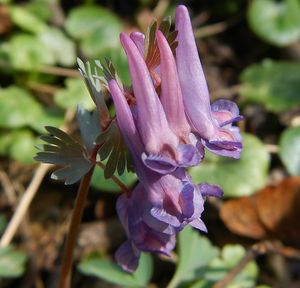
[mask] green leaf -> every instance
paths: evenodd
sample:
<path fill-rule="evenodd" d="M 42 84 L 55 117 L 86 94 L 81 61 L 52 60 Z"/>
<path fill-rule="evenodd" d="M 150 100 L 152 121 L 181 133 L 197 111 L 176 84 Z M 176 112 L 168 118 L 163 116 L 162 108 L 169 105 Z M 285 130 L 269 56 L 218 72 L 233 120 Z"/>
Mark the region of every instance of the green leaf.
<path fill-rule="evenodd" d="M 266 108 L 276 112 L 290 109 L 300 105 L 300 64 L 280 61 L 264 60 L 262 63 L 253 65 L 244 70 L 241 76 L 242 85 L 241 94 L 248 100 L 263 104 Z"/>
<path fill-rule="evenodd" d="M 44 31 L 46 27 L 46 24 L 33 14 L 24 7 L 15 6 L 11 6 L 10 9 L 10 13 L 12 22 L 23 30 L 34 33 L 40 33 Z"/>
<path fill-rule="evenodd" d="M 113 49 L 119 46 L 119 35 L 122 27 L 119 18 L 110 11 L 98 6 L 84 6 L 72 9 L 65 23 L 65 28 L 70 35 L 76 39 L 81 40 L 81 48 L 87 57 L 96 57 L 111 49 Z"/>
<path fill-rule="evenodd" d="M 76 118 L 79 125 L 80 135 L 81 133 L 81 138 L 85 146 L 88 150 L 89 151 L 93 151 L 96 145 L 95 141 L 98 135 L 101 133 L 100 120 L 99 114 L 97 110 L 95 110 L 91 112 L 83 108 L 82 106 L 78 105 L 77 111 L 76 114 Z"/>
<path fill-rule="evenodd" d="M 13 67 L 20 70 L 33 70 L 39 67 L 44 64 L 51 65 L 55 65 L 55 57 L 52 52 L 50 48 L 43 44 L 36 36 L 24 34 L 17 34 L 12 37 L 9 42 L 6 48 L 10 61 Z"/>
<path fill-rule="evenodd" d="M 96 139 L 96 143 L 100 145 L 98 152 L 101 162 L 107 159 L 106 166 L 104 172 L 104 176 L 107 180 L 109 178 L 117 171 L 119 175 L 123 174 L 127 167 L 127 171 L 132 170 L 130 159 L 130 155 L 122 135 L 116 122 L 117 121 L 112 121 L 107 129 L 100 134 Z"/>
<path fill-rule="evenodd" d="M 7 128 L 15 128 L 27 126 L 31 127 L 39 132 L 44 132 L 44 125 L 56 125 L 62 123 L 63 119 L 61 111 L 59 111 L 52 109 L 44 109 L 42 105 L 38 102 L 25 90 L 16 86 L 11 86 L 5 89 L 0 89 L 0 127 Z"/>
<path fill-rule="evenodd" d="M 192 229 L 191 227 L 187 226 L 183 231 L 179 233 L 178 260 L 176 271 L 168 287 L 178 287 L 179 284 L 187 281 L 201 278 L 204 274 L 206 268 L 213 259 L 218 256 L 219 253 L 218 248 L 214 247 L 206 237 L 200 235 L 197 231 Z"/>
<path fill-rule="evenodd" d="M 64 180 L 66 185 L 73 184 L 79 180 L 91 169 L 94 164 L 88 160 L 88 154 L 86 150 L 80 143 L 75 140 L 70 136 L 58 128 L 47 126 L 46 129 L 51 135 L 44 135 L 40 137 L 43 141 L 47 142 L 41 148 L 42 151 L 37 153 L 37 155 L 33 158 L 37 161 L 64 166 L 52 173 L 51 178 L 57 180 Z"/>
<path fill-rule="evenodd" d="M 37 144 L 37 140 L 34 136 L 32 132 L 28 130 L 23 129 L 21 130 L 13 130 L 9 132 L 1 133 L 0 136 L 0 155 L 9 155 L 13 159 L 25 164 L 33 162 L 33 158 L 36 152 L 35 145 Z"/>
<path fill-rule="evenodd" d="M 280 138 L 279 147 L 280 148 L 279 153 L 280 157 L 288 171 L 291 175 L 295 175 L 300 176 L 300 127 L 295 127 L 287 129 L 283 132 Z"/>
<path fill-rule="evenodd" d="M 240 245 L 234 245 L 226 244 L 222 250 L 220 257 L 214 259 L 210 264 L 208 268 L 205 272 L 204 278 L 209 281 L 213 282 L 213 283 L 218 281 L 222 279 L 232 268 L 234 268 L 246 253 L 246 250 Z M 258 273 L 258 268 L 255 262 L 251 260 L 246 266 L 231 282 L 228 286 L 228 288 L 249 287 L 254 287 Z"/>
<path fill-rule="evenodd" d="M 109 282 L 119 285 L 123 287 L 146 287 L 152 275 L 153 271 L 153 265 L 151 255 L 143 253 L 141 256 L 138 269 L 133 273 L 131 274 L 124 271 L 116 264 L 111 261 L 102 258 L 98 255 L 92 254 L 87 257 L 80 263 L 78 267 L 79 271 L 86 275 L 95 276 L 103 279 Z"/>
<path fill-rule="evenodd" d="M 91 110 L 94 106 L 94 104 L 90 96 L 85 84 L 82 80 L 83 79 L 70 78 L 65 79 L 65 84 L 66 88 L 60 89 L 55 93 L 54 98 L 55 103 L 60 107 L 64 109 L 71 109 L 69 108 L 75 109 L 79 103 L 81 105 L 87 109 Z"/>
<path fill-rule="evenodd" d="M 52 10 L 50 6 L 52 1 L 54 0 L 31 0 L 30 2 L 26 4 L 26 8 L 29 12 L 33 14 L 40 19 L 44 21 L 48 21 L 51 20 L 52 16 Z"/>
<path fill-rule="evenodd" d="M 53 126 L 57 127 L 61 126 L 64 122 L 64 112 L 56 107 L 47 107 L 45 108 L 41 106 L 40 112 L 35 121 L 29 123 L 30 127 L 31 127 L 35 130 L 40 133 L 44 133 L 45 131 L 45 126 Z"/>
<path fill-rule="evenodd" d="M 44 46 L 45 45 L 50 50 L 52 54 L 55 59 L 55 62 L 61 65 L 66 66 L 73 66 L 76 61 L 76 48 L 74 43 L 60 30 L 56 28 L 52 27 L 48 27 L 38 34 L 38 38 Z"/>
<path fill-rule="evenodd" d="M 17 277 L 21 276 L 24 272 L 25 270 L 25 266 L 26 256 L 23 252 L 14 250 L 11 246 L 6 247 L 0 248 L 0 278 L 10 278 Z"/>
<path fill-rule="evenodd" d="M 284 0 L 279 2 L 272 0 L 252 0 L 248 10 L 248 21 L 250 26 L 255 33 L 265 41 L 278 46 L 284 46 L 292 43 L 300 39 L 300 4 L 299 0 Z"/>
<path fill-rule="evenodd" d="M 206 182 L 220 185 L 224 191 L 225 196 L 229 197 L 234 197 L 250 195 L 252 194 L 265 185 L 267 178 L 267 174 L 270 160 L 268 152 L 262 142 L 254 136 L 249 134 L 243 134 L 243 144 L 244 146 L 241 158 L 238 160 L 217 156 L 207 152 L 205 159 L 199 166 L 190 169 L 190 173 L 195 183 L 202 182 Z"/>
<path fill-rule="evenodd" d="M 109 112 L 105 101 L 104 96 L 101 90 L 101 81 L 103 82 L 105 80 L 103 76 L 99 76 L 99 72 L 103 69 L 99 61 L 94 61 L 93 65 L 89 62 L 84 63 L 80 58 L 77 58 L 77 61 L 81 75 L 84 80 L 87 87 L 90 95 L 98 110 L 101 117 L 101 121 L 102 125 L 108 124 L 110 120 Z"/>
<path fill-rule="evenodd" d="M 35 121 L 38 121 L 39 117 L 41 113 L 41 106 L 27 91 L 20 88 L 16 86 L 11 86 L 5 89 L 0 89 L 0 126 L 6 128 L 14 128 L 29 125 Z"/>
<path fill-rule="evenodd" d="M 101 191 L 114 192 L 120 192 L 121 190 L 120 188 L 113 180 L 104 178 L 104 174 L 103 169 L 99 168 L 101 167 L 96 167 L 91 181 L 91 185 L 95 188 Z M 137 177 L 135 173 L 125 171 L 121 176 L 117 175 L 114 175 L 117 177 L 124 183 L 126 187 L 130 188 L 137 181 Z"/>

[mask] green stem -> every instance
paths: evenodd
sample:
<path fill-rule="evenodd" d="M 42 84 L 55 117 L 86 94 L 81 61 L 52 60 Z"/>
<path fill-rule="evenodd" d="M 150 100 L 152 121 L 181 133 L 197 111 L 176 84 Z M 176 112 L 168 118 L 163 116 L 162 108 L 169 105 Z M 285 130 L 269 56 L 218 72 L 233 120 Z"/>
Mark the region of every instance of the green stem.
<path fill-rule="evenodd" d="M 59 288 L 68 288 L 70 287 L 72 267 L 74 249 L 83 212 L 88 192 L 91 179 L 93 173 L 94 167 L 92 167 L 87 174 L 85 174 L 81 180 L 76 199 L 68 234 L 64 250 L 63 261 L 61 271 Z"/>

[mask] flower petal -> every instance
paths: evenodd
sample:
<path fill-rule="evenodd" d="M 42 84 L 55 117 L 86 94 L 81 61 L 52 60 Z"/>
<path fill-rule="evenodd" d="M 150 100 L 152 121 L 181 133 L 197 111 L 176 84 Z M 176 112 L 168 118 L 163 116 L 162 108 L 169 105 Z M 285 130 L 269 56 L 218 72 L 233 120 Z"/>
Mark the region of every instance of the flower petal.
<path fill-rule="evenodd" d="M 142 155 L 142 160 L 146 167 L 147 167 L 153 171 L 154 171 L 161 174 L 166 174 L 171 173 L 175 171 L 178 165 L 174 160 L 168 157 L 164 157 L 163 155 L 154 155 L 152 154 L 148 156 L 144 153 Z"/>
<path fill-rule="evenodd" d="M 132 32 L 130 35 L 130 37 L 133 41 L 138 49 L 141 55 L 144 57 L 144 47 L 145 35 L 143 33 L 137 32 Z"/>
<path fill-rule="evenodd" d="M 178 140 L 169 127 L 163 108 L 156 93 L 152 80 L 145 62 L 134 43 L 125 33 L 121 33 L 120 39 L 124 49 L 128 57 L 128 61 L 130 70 L 131 78 L 134 94 L 136 98 L 137 104 L 138 129 L 142 139 L 146 147 L 146 151 L 150 154 L 157 154 L 162 150 L 164 146 L 177 147 Z"/>
<path fill-rule="evenodd" d="M 160 51 L 160 56 L 161 62 L 160 66 L 161 76 L 161 90 L 160 99 L 167 117 L 170 127 L 176 135 L 180 138 L 184 139 L 188 139 L 188 135 L 190 132 L 190 127 L 187 121 L 184 110 L 182 95 L 177 72 L 176 63 L 171 49 L 167 41 L 162 32 L 158 30 L 156 34 L 157 43 Z"/>
<path fill-rule="evenodd" d="M 239 113 L 239 109 L 237 105 L 233 102 L 229 100 L 223 99 L 222 99 L 215 101 L 211 106 L 213 116 L 218 122 L 220 126 L 220 127 L 242 120 L 243 118 Z"/>
<path fill-rule="evenodd" d="M 207 232 L 207 228 L 204 223 L 199 217 L 198 219 L 196 219 L 189 223 L 191 226 L 204 232 Z"/>
<path fill-rule="evenodd" d="M 135 271 L 137 269 L 139 261 L 140 253 L 140 252 L 133 244 L 130 240 L 128 240 L 122 244 L 119 248 L 115 254 L 115 258 L 118 264 L 119 265 L 126 271 L 131 273 Z"/>
<path fill-rule="evenodd" d="M 198 165 L 203 158 L 203 154 L 201 154 L 201 151 L 194 146 L 190 144 L 181 144 L 177 146 L 177 150 L 178 156 L 177 155 L 178 161 L 178 166 L 181 167 L 189 167 Z"/>
<path fill-rule="evenodd" d="M 153 207 L 150 212 L 152 216 L 161 221 L 171 225 L 171 226 L 176 227 L 180 227 L 181 225 L 181 223 L 176 216 L 174 216 L 166 212 L 167 211 L 162 208 L 158 207 Z"/>
<path fill-rule="evenodd" d="M 193 185 L 189 184 L 185 184 L 187 185 L 184 185 L 179 197 L 179 202 L 182 209 L 182 213 L 184 218 L 191 218 L 194 213 L 194 189 Z"/>
<path fill-rule="evenodd" d="M 198 132 L 203 139 L 210 139 L 215 133 L 216 127 L 212 118 L 210 104 L 209 94 L 207 85 L 199 57 L 197 47 L 195 41 L 192 27 L 187 8 L 181 4 L 176 10 L 176 30 L 178 30 L 178 34 L 177 38 L 178 42 L 178 46 L 176 50 L 176 59 L 180 83 L 183 96 L 183 100 L 187 116 L 193 130 Z"/>
<path fill-rule="evenodd" d="M 127 145 L 133 156 L 138 161 L 140 161 L 140 156 L 143 151 L 143 145 L 139 136 L 131 111 L 127 102 L 120 88 L 115 80 L 111 80 L 108 84 L 111 95 L 115 106 L 118 125 L 125 140 Z"/>
<path fill-rule="evenodd" d="M 200 192 L 203 197 L 210 196 L 218 197 L 222 197 L 224 193 L 223 194 L 223 190 L 219 187 L 221 186 L 216 185 L 212 185 L 207 183 L 202 183 L 197 185 L 196 185 Z"/>

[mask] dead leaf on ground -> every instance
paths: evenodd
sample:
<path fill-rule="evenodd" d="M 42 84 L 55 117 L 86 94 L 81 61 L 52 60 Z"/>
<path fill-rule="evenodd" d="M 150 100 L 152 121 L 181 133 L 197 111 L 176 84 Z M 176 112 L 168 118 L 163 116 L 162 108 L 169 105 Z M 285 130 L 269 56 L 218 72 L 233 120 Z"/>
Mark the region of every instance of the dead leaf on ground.
<path fill-rule="evenodd" d="M 256 239 L 278 239 L 289 245 L 300 246 L 300 230 L 299 226 L 300 212 L 300 177 L 291 177 L 282 181 L 279 185 L 273 186 L 269 186 L 261 190 L 254 195 L 233 200 L 227 201 L 221 208 L 220 213 L 221 217 L 228 229 L 237 234 Z"/>

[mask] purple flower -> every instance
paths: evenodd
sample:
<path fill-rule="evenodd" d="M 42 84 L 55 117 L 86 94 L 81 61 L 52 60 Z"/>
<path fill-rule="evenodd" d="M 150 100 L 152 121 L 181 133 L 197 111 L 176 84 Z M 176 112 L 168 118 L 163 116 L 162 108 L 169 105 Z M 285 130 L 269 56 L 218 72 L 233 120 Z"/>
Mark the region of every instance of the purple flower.
<path fill-rule="evenodd" d="M 189 224 L 198 229 L 206 232 L 206 228 L 201 219 L 201 215 L 204 209 L 204 203 L 203 196 L 212 195 L 219 196 L 222 192 L 218 186 L 212 186 L 208 184 L 193 185 L 189 177 L 182 168 L 177 169 L 173 174 L 162 175 L 150 169 L 142 162 L 141 157 L 144 148 L 138 132 L 132 112 L 124 96 L 122 91 L 115 80 L 109 81 L 109 89 L 115 105 L 117 121 L 132 156 L 134 164 L 140 183 L 131 195 L 123 195 L 119 197 L 117 209 L 119 216 L 127 233 L 128 241 L 122 246 L 117 254 L 117 261 L 127 270 L 133 269 L 137 263 L 140 251 L 145 251 L 158 252 L 168 254 L 173 248 L 174 237 L 175 233 L 183 229 L 185 225 Z"/>
<path fill-rule="evenodd" d="M 204 208 L 204 200 L 206 196 L 220 197 L 223 193 L 219 186 L 206 183 L 193 184 L 191 178 L 186 172 L 185 168 L 199 164 L 204 155 L 204 145 L 210 150 L 220 155 L 238 158 L 242 149 L 240 132 L 237 127 L 232 126 L 233 122 L 240 120 L 239 110 L 235 103 L 227 100 L 219 100 L 210 105 L 209 93 L 200 62 L 187 9 L 183 6 L 178 6 L 176 16 L 176 26 L 178 30 L 178 46 L 175 59 L 167 40 L 161 31 L 156 32 L 156 43 L 160 61 L 159 66 L 155 66 L 155 71 L 149 71 L 144 58 L 144 35 L 140 33 L 131 33 L 130 37 L 122 32 L 120 37 L 122 45 L 127 55 L 132 84 L 132 95 L 135 99 L 129 107 L 126 98 L 127 92 L 114 80 L 108 81 L 108 87 L 115 106 L 117 123 L 131 154 L 136 173 L 140 182 L 130 194 L 124 194 L 119 197 L 117 203 L 117 209 L 118 215 L 126 232 L 128 240 L 122 244 L 116 253 L 116 260 L 126 271 L 133 272 L 137 267 L 141 251 L 168 254 L 175 248 L 176 234 L 188 225 L 206 232 L 206 227 L 201 218 Z"/>
<path fill-rule="evenodd" d="M 187 8 L 181 5 L 176 8 L 176 28 L 178 31 L 177 41 L 178 39 L 178 46 L 176 50 L 176 61 L 179 75 L 179 79 L 182 92 L 185 111 L 193 132 L 204 144 L 209 150 L 217 154 L 230 157 L 239 158 L 242 148 L 241 137 L 238 128 L 232 126 L 232 122 L 237 121 L 241 119 L 238 108 L 235 103 L 228 100 L 222 100 L 216 101 L 211 107 L 209 94 L 207 85 L 199 57 Z"/>
<path fill-rule="evenodd" d="M 115 105 L 118 124 L 133 158 L 135 169 L 140 181 L 146 192 L 144 196 L 144 200 L 147 204 L 144 218 L 148 225 L 155 229 L 165 233 L 172 233 L 181 229 L 187 224 L 200 219 L 203 208 L 203 200 L 201 192 L 196 185 L 192 184 L 189 177 L 186 174 L 183 168 L 178 169 L 176 173 L 170 174 L 162 175 L 148 168 L 141 160 L 141 156 L 143 153 L 143 145 L 138 132 L 136 126 L 132 113 L 121 90 L 116 81 L 112 80 L 109 83 L 110 91 Z M 169 227 L 157 222 L 156 219 L 171 226 Z"/>
<path fill-rule="evenodd" d="M 136 101 L 136 118 L 137 128 L 145 148 L 142 154 L 142 160 L 146 166 L 155 171 L 163 174 L 175 171 L 179 167 L 187 167 L 197 165 L 203 157 L 193 145 L 184 143 L 179 138 L 172 130 L 169 125 L 164 109 L 157 94 L 151 77 L 144 59 L 136 45 L 128 35 L 121 33 L 120 39 L 128 58 L 130 72 L 133 90 Z M 137 39 L 135 43 L 139 43 Z M 169 97 L 173 96 L 169 93 Z"/>
<path fill-rule="evenodd" d="M 115 256 L 118 263 L 123 269 L 129 272 L 133 272 L 137 267 L 141 251 L 150 252 L 162 253 L 166 255 L 170 255 L 170 252 L 174 249 L 176 241 L 175 234 L 166 234 L 155 230 L 147 225 L 143 219 L 145 199 L 145 192 L 143 187 L 140 183 L 131 193 L 130 197 L 124 194 L 119 197 L 117 203 L 117 209 L 118 215 L 126 232 L 128 239 L 127 241 L 123 243 L 117 251 Z"/>

